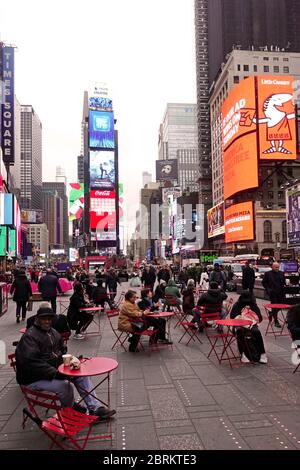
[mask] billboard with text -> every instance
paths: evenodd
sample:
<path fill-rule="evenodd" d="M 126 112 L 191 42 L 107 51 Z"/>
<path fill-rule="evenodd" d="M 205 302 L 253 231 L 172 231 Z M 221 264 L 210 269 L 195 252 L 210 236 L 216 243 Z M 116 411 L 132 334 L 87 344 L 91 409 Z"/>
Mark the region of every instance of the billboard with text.
<path fill-rule="evenodd" d="M 230 206 L 230 207 L 225 209 L 225 242 L 229 243 L 245 241 L 249 241 L 254 239 L 254 217 L 253 202 L 249 201 Z"/>
<path fill-rule="evenodd" d="M 221 203 L 208 210 L 207 216 L 208 218 L 208 238 L 211 238 L 219 235 L 224 234 L 225 230 L 224 219 L 224 202 Z"/>
<path fill-rule="evenodd" d="M 289 247 L 300 246 L 300 184 L 286 191 L 286 202 L 287 224 L 287 241 Z"/>

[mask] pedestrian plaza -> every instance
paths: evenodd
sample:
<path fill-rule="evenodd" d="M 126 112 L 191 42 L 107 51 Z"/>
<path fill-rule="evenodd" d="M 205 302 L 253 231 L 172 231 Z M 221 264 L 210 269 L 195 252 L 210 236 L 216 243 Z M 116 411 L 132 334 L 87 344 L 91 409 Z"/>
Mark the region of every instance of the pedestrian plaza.
<path fill-rule="evenodd" d="M 264 336 L 268 364 L 244 364 L 235 360 L 232 369 L 226 360 L 220 364 L 214 356 L 206 358 L 210 347 L 204 333 L 200 336 L 202 343 L 195 341 L 177 343 L 183 331 L 181 327 L 176 325 L 176 318 L 171 320 L 171 331 L 173 346 L 149 351 L 147 347 L 138 353 L 130 353 L 119 346 L 111 350 L 115 339 L 107 318 L 101 313 L 100 325 L 101 335 L 91 335 L 80 341 L 71 338 L 68 343 L 68 352 L 77 356 L 91 357 L 102 356 L 118 360 L 118 368 L 112 372 L 110 381 L 111 405 L 117 412 L 112 422 L 113 440 L 90 441 L 86 449 L 111 450 L 268 450 L 300 450 L 300 367 L 294 375 L 293 370 L 291 340 L 289 336 L 275 337 L 271 335 Z M 32 421 L 28 420 L 24 429 L 22 429 L 22 411 L 26 404 L 12 369 L 8 363 L 0 366 L 0 449 L 33 450 L 47 449 L 50 444 L 49 440 Z M 0 319 L 0 335 L 6 346 L 6 355 L 14 351 L 12 343 L 20 338 L 22 324 L 16 324 L 14 302 L 9 300 L 9 310 Z M 267 301 L 258 300 L 264 320 L 260 326 L 263 336 L 268 324 L 263 306 Z M 105 433 L 106 423 L 95 425 L 93 433 Z M 99 397 L 104 399 L 106 388 L 100 388 Z M 228 297 L 238 298 L 236 293 L 229 293 Z M 121 289 L 125 291 L 129 284 L 123 283 Z M 35 301 L 33 314 L 40 304 Z M 66 294 L 62 299 L 67 300 Z"/>

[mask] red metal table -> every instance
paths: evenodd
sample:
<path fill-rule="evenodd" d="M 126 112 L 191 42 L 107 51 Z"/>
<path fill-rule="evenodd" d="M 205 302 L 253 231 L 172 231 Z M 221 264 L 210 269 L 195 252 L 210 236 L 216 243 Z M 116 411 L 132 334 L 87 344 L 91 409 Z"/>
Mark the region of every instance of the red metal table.
<path fill-rule="evenodd" d="M 268 325 L 265 333 L 265 337 L 268 334 L 273 334 L 276 340 L 277 335 L 278 336 L 290 336 L 288 332 L 283 333 L 286 328 L 286 318 L 283 310 L 287 310 L 292 306 L 288 304 L 283 304 L 277 303 L 279 304 L 265 304 L 264 306 L 267 316 L 268 321 Z M 274 319 L 272 315 L 271 317 L 272 309 L 278 309 L 278 320 L 281 325 L 281 329 L 278 331 L 279 330 L 274 330 Z"/>
<path fill-rule="evenodd" d="M 84 312 L 93 314 L 93 318 L 92 323 L 95 323 L 97 326 L 97 330 L 95 331 L 86 332 L 87 335 L 99 335 L 101 334 L 100 327 L 100 313 L 103 309 L 102 307 L 92 306 L 94 307 L 90 307 L 82 308 L 81 307 L 80 312 Z M 98 315 L 97 321 L 95 317 L 97 313 Z"/>
<path fill-rule="evenodd" d="M 252 325 L 252 320 L 234 319 L 227 318 L 229 319 L 225 319 L 215 320 L 216 325 L 229 328 L 227 333 L 220 333 L 215 335 L 215 343 L 211 342 L 212 347 L 210 352 L 208 356 L 214 351 L 220 363 L 224 360 L 228 360 L 231 368 L 232 368 L 231 359 L 237 359 L 241 356 L 237 356 L 232 349 L 232 344 L 236 339 L 235 335 L 230 332 L 230 328 L 246 327 Z M 223 348 L 220 359 L 215 349 L 216 346 L 219 338 L 223 344 Z M 231 358 L 228 353 L 228 348 L 233 356 Z"/>
<path fill-rule="evenodd" d="M 175 314 L 176 313 L 172 311 L 170 312 L 167 311 L 163 312 L 152 312 L 146 313 L 145 311 L 144 315 L 147 317 L 147 316 L 155 318 L 165 318 L 166 320 L 167 325 L 167 330 L 168 340 L 171 341 L 170 324 L 170 320 Z"/>
<path fill-rule="evenodd" d="M 91 358 L 85 358 L 81 360 L 81 364 L 80 369 L 72 369 L 68 366 L 64 366 L 62 363 L 58 368 L 59 372 L 65 375 L 70 378 L 78 377 L 97 376 L 105 375 L 106 376 L 89 391 L 83 390 L 86 394 L 85 396 L 90 395 L 106 406 L 110 409 L 110 376 L 111 372 L 115 370 L 118 366 L 118 362 L 112 358 L 102 357 L 93 357 Z M 100 385 L 107 381 L 107 402 L 103 401 L 94 394 L 93 393 L 95 389 L 101 386 Z M 112 439 L 111 419 L 108 419 L 109 427 L 109 433 L 104 438 L 110 437 Z M 81 398 L 79 402 L 80 404 L 84 398 Z"/>

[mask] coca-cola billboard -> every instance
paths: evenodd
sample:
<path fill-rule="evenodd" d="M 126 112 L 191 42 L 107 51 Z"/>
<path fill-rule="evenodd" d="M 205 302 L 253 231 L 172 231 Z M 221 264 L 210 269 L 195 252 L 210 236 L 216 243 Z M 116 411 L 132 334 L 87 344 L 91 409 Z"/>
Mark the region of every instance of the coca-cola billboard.
<path fill-rule="evenodd" d="M 90 190 L 90 229 L 103 231 L 105 232 L 116 231 L 116 195 L 115 191 L 99 190 Z"/>

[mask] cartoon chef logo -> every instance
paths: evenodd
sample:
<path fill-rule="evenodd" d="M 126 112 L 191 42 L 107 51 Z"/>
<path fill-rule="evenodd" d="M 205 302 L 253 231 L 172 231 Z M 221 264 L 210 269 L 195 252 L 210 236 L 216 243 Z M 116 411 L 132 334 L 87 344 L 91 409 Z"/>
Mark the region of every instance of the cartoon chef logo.
<path fill-rule="evenodd" d="M 284 108 L 285 103 L 293 102 L 293 95 L 289 93 L 276 93 L 278 94 L 273 94 L 266 98 L 263 104 L 263 112 L 265 117 L 257 119 L 255 116 L 252 116 L 249 109 L 244 109 L 241 113 L 240 126 L 251 126 L 251 124 L 266 125 L 266 139 L 269 143 L 270 147 L 263 150 L 262 154 L 272 154 L 274 153 L 289 154 L 293 153 L 284 146 L 285 141 L 289 141 L 292 140 L 292 134 L 289 121 L 295 118 L 295 113 L 287 113 Z"/>

